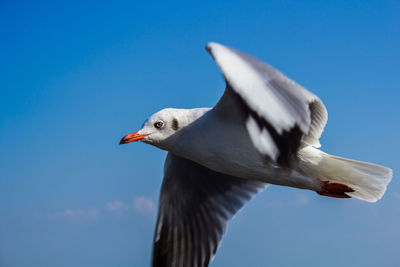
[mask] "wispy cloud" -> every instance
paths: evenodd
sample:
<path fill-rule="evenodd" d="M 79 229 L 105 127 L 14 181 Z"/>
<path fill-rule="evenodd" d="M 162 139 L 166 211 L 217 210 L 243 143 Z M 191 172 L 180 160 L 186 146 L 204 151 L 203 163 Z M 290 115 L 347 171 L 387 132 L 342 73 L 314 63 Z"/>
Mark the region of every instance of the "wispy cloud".
<path fill-rule="evenodd" d="M 93 220 L 97 219 L 99 215 L 99 211 L 97 208 L 81 209 L 77 209 L 67 208 L 66 210 L 60 211 L 54 213 L 49 216 L 50 219 L 67 219 L 67 220 L 75 222 L 85 220 Z"/>
<path fill-rule="evenodd" d="M 121 214 L 134 211 L 138 213 L 151 215 L 155 213 L 156 209 L 155 205 L 152 199 L 148 197 L 144 196 L 134 196 L 133 206 L 125 204 L 124 202 L 117 200 L 110 201 L 106 203 L 103 209 L 93 208 L 84 209 L 82 208 L 66 208 L 65 210 L 54 212 L 47 217 L 52 220 L 65 220 L 71 222 L 84 222 L 93 221 L 98 219 L 101 210 L 108 212 L 108 214 Z"/>
<path fill-rule="evenodd" d="M 296 196 L 294 204 L 297 206 L 303 206 L 308 204 L 309 202 L 309 200 L 304 194 L 298 193 Z"/>
<path fill-rule="evenodd" d="M 134 198 L 134 208 L 136 212 L 141 213 L 145 213 L 150 214 L 155 212 L 155 205 L 152 199 L 148 197 L 142 196 L 138 196 Z"/>
<path fill-rule="evenodd" d="M 115 201 L 108 202 L 106 203 L 106 207 L 105 207 L 107 211 L 114 212 L 122 212 L 128 210 L 128 206 L 122 202 L 117 200 L 113 200 Z"/>
<path fill-rule="evenodd" d="M 86 211 L 88 212 L 86 213 L 89 218 L 96 219 L 99 215 L 99 210 L 95 208 L 92 208 Z"/>

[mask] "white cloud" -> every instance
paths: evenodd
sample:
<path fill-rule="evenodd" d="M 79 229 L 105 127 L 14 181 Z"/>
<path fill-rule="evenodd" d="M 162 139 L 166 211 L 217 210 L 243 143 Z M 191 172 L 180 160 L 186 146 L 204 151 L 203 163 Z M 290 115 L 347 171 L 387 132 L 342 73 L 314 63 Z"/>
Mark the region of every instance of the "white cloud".
<path fill-rule="evenodd" d="M 66 208 L 65 210 L 59 211 L 49 215 L 48 218 L 54 220 L 65 220 L 71 222 L 82 222 L 93 221 L 99 218 L 100 212 L 99 208 L 91 208 L 85 209 L 79 208 L 75 209 L 71 208 Z M 155 213 L 156 209 L 155 205 L 152 199 L 148 197 L 144 196 L 138 196 L 134 198 L 133 204 L 133 208 L 137 213 L 147 214 L 151 215 Z M 118 200 L 113 200 L 105 204 L 105 211 L 115 214 L 122 214 L 123 212 L 127 212 L 132 209 L 126 204 Z"/>
<path fill-rule="evenodd" d="M 80 209 L 71 209 L 69 208 L 64 211 L 58 212 L 55 214 L 60 217 L 75 217 L 82 216 L 84 214 L 84 210 Z"/>
<path fill-rule="evenodd" d="M 106 210 L 112 212 L 120 212 L 124 211 L 128 209 L 127 204 L 126 206 L 123 202 L 116 200 L 106 203 Z"/>
<path fill-rule="evenodd" d="M 143 196 L 138 196 L 134 198 L 134 210 L 140 213 L 151 213 L 155 212 L 155 205 L 151 198 L 150 198 Z"/>
<path fill-rule="evenodd" d="M 96 219 L 99 215 L 99 210 L 96 208 L 91 208 L 89 209 L 88 209 L 86 213 L 88 217 L 92 219 Z"/>
<path fill-rule="evenodd" d="M 99 215 L 99 210 L 95 208 L 83 209 L 74 209 L 68 208 L 66 209 L 55 213 L 50 215 L 49 218 L 52 219 L 66 219 L 70 221 L 74 221 L 75 222 L 89 219 L 92 220 L 96 220 Z"/>
<path fill-rule="evenodd" d="M 295 205 L 299 206 L 303 206 L 309 203 L 309 201 L 307 197 L 303 194 L 300 193 L 296 195 L 295 204 Z"/>

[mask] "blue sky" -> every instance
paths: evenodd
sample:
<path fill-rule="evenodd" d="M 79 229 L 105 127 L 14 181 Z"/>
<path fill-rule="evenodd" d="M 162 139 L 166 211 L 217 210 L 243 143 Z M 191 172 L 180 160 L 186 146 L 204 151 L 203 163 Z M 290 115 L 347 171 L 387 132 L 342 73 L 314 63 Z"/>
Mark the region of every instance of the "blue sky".
<path fill-rule="evenodd" d="M 273 186 L 255 198 L 233 219 L 212 266 L 398 266 L 400 242 L 400 184 L 398 179 L 400 138 L 399 73 L 400 51 L 400 1 L 285 1 L 248 1 L 154 2 L 138 1 L 88 2 L 68 1 L 64 3 L 21 1 L 0 1 L 0 266 L 148 266 L 165 152 L 144 144 L 117 145 L 121 137 L 138 129 L 146 118 L 157 110 L 167 107 L 185 108 L 213 106 L 224 91 L 224 82 L 218 69 L 203 47 L 208 41 L 215 41 L 243 50 L 268 62 L 322 98 L 329 111 L 329 120 L 321 140 L 324 150 L 332 154 L 382 164 L 394 169 L 394 177 L 383 199 L 373 205 L 352 199 L 344 200 L 321 197 L 313 192 Z"/>

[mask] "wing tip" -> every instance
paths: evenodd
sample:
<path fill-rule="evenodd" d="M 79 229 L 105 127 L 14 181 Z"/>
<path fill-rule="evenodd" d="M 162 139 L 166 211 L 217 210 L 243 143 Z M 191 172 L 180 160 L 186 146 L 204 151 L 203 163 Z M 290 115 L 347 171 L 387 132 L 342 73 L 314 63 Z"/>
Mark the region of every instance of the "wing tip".
<path fill-rule="evenodd" d="M 221 44 L 214 42 L 211 41 L 206 44 L 205 48 L 210 55 L 214 57 L 214 53 L 215 49 L 221 48 L 225 48 L 226 47 Z"/>
<path fill-rule="evenodd" d="M 217 44 L 217 43 L 210 41 L 212 42 L 208 42 L 205 47 L 205 49 L 209 52 L 213 49 L 211 48 Z"/>

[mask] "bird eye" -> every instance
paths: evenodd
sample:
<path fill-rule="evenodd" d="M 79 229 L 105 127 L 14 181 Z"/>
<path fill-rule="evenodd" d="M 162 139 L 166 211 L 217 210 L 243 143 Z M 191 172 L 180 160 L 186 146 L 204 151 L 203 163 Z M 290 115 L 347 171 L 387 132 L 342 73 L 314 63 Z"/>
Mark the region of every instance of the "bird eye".
<path fill-rule="evenodd" d="M 154 127 L 158 129 L 162 128 L 164 126 L 164 122 L 160 121 L 156 121 L 154 124 Z"/>

